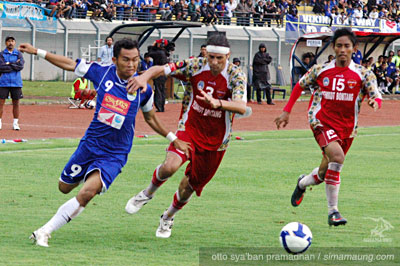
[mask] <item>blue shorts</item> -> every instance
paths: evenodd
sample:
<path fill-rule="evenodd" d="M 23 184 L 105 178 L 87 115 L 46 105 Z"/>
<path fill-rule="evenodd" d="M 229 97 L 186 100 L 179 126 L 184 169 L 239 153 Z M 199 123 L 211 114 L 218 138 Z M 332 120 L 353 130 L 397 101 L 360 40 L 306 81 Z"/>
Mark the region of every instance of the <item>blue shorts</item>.
<path fill-rule="evenodd" d="M 70 184 L 75 184 L 86 180 L 87 176 L 93 171 L 97 170 L 100 172 L 100 176 L 103 186 L 101 193 L 104 193 L 114 181 L 127 161 L 127 154 L 112 154 L 108 152 L 104 152 L 92 143 L 91 144 L 86 141 L 81 141 L 77 149 L 71 157 L 61 174 L 60 180 L 65 183 Z"/>

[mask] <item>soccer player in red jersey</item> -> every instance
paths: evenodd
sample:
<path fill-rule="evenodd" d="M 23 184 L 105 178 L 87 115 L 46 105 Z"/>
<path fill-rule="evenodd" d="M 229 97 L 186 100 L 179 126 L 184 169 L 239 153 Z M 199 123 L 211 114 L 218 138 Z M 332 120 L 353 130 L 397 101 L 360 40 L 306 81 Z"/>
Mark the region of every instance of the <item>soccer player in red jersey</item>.
<path fill-rule="evenodd" d="M 190 86 L 186 86 L 189 91 L 183 101 L 181 117 L 178 127 L 177 136 L 184 141 L 191 143 L 191 151 L 186 154 L 170 145 L 167 149 L 167 153 L 165 161 L 155 169 L 152 179 L 148 187 L 129 200 L 125 208 L 127 212 L 131 214 L 135 213 L 154 196 L 155 191 L 186 162 L 190 161 L 186 168 L 185 175 L 180 183 L 178 190 L 174 195 L 172 205 L 161 215 L 160 224 L 156 232 L 157 237 L 166 238 L 170 237 L 174 216 L 190 199 L 194 191 L 199 197 L 205 185 L 211 180 L 218 168 L 223 157 L 231 136 L 233 118 L 235 113 L 244 114 L 246 110 L 246 77 L 240 68 L 228 61 L 230 54 L 229 42 L 224 35 L 214 35 L 208 39 L 207 47 L 207 56 L 203 58 L 193 58 L 176 63 L 171 63 L 164 66 L 154 66 L 138 77 L 130 80 L 130 85 L 132 91 L 144 86 L 148 80 L 159 75 L 172 75 L 180 79 L 190 82 Z M 170 136 L 172 139 L 176 138 L 175 134 Z"/>
<path fill-rule="evenodd" d="M 310 103 L 308 113 L 309 122 L 315 138 L 323 152 L 323 157 L 319 167 L 315 168 L 310 174 L 300 176 L 290 202 L 295 208 L 302 202 L 306 187 L 319 184 L 325 181 L 328 206 L 328 225 L 333 226 L 344 225 L 348 221 L 338 212 L 338 198 L 340 183 L 340 173 L 347 153 L 357 132 L 358 115 L 363 98 L 368 96 L 368 105 L 377 110 L 381 105 L 381 96 L 377 88 L 376 77 L 371 71 L 353 62 L 351 58 L 357 43 L 355 34 L 345 27 L 335 31 L 332 43 L 337 59 L 322 65 L 315 65 L 301 78 L 294 88 L 289 100 L 280 116 L 274 119 L 278 129 L 288 124 L 291 109 L 305 87 L 315 87 Z"/>

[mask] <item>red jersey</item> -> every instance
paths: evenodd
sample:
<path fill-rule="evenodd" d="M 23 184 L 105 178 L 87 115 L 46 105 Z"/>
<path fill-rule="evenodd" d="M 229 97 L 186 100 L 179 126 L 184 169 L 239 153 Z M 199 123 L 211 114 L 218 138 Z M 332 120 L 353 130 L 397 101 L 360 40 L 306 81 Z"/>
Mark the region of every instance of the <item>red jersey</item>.
<path fill-rule="evenodd" d="M 314 128 L 321 125 L 325 125 L 335 130 L 341 139 L 352 137 L 356 135 L 358 116 L 363 98 L 368 94 L 369 98 L 382 98 L 377 88 L 376 76 L 369 70 L 360 65 L 356 64 L 352 61 L 348 67 L 337 67 L 334 59 L 332 62 L 322 65 L 315 65 L 300 79 L 299 84 L 301 88 L 310 87 L 314 89 L 313 95 L 310 101 L 308 116 L 310 125 Z"/>
<path fill-rule="evenodd" d="M 234 114 L 228 111 L 213 108 L 208 104 L 200 100 L 196 99 L 196 95 L 201 95 L 199 89 L 203 90 L 214 98 L 224 100 L 238 100 L 247 101 L 246 90 L 246 79 L 245 75 L 240 68 L 232 64 L 227 61 L 225 68 L 219 75 L 215 76 L 212 75 L 206 58 L 193 58 L 176 63 L 169 64 L 168 67 L 172 71 L 171 74 L 180 79 L 191 82 L 187 89 L 183 103 L 181 118 L 179 122 L 178 130 L 185 130 L 192 138 L 193 142 L 202 148 L 208 150 L 225 150 L 231 137 L 232 125 Z"/>

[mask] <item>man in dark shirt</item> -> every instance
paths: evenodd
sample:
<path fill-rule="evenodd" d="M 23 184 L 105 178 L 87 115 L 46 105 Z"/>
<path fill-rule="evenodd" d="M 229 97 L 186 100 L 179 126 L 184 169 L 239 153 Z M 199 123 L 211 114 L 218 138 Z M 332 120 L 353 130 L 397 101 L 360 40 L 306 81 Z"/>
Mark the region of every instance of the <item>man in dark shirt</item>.
<path fill-rule="evenodd" d="M 164 65 L 168 63 L 169 52 L 172 46 L 174 48 L 174 44 L 169 42 L 165 39 L 160 39 L 155 41 L 154 45 L 148 47 L 148 56 L 153 58 L 153 65 Z M 164 112 L 165 98 L 165 86 L 166 78 L 164 75 L 154 79 L 154 91 L 155 89 L 154 101 L 157 112 Z"/>
<path fill-rule="evenodd" d="M 272 60 L 271 56 L 267 52 L 266 46 L 263 42 L 259 46 L 259 51 L 255 55 L 253 59 L 253 85 L 256 90 L 257 94 L 257 100 L 258 104 L 262 104 L 261 99 L 261 90 L 264 89 L 266 90 L 267 104 L 274 105 L 272 101 L 270 92 L 271 86 L 269 83 L 270 75 L 269 71 L 268 66 Z"/>

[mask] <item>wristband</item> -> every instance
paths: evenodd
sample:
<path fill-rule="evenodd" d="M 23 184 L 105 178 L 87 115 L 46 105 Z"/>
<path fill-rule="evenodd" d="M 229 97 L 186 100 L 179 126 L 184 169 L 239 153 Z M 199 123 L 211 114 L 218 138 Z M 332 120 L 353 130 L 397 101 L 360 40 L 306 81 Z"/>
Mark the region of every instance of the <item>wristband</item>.
<path fill-rule="evenodd" d="M 220 98 L 219 100 L 220 106 L 216 109 L 222 109 L 222 102 Z"/>
<path fill-rule="evenodd" d="M 45 57 L 47 53 L 47 51 L 41 49 L 37 49 L 37 56 L 41 57 L 41 58 L 45 59 Z"/>
<path fill-rule="evenodd" d="M 177 137 L 173 132 L 169 132 L 166 137 L 170 142 L 172 142 L 176 140 L 177 138 Z"/>

